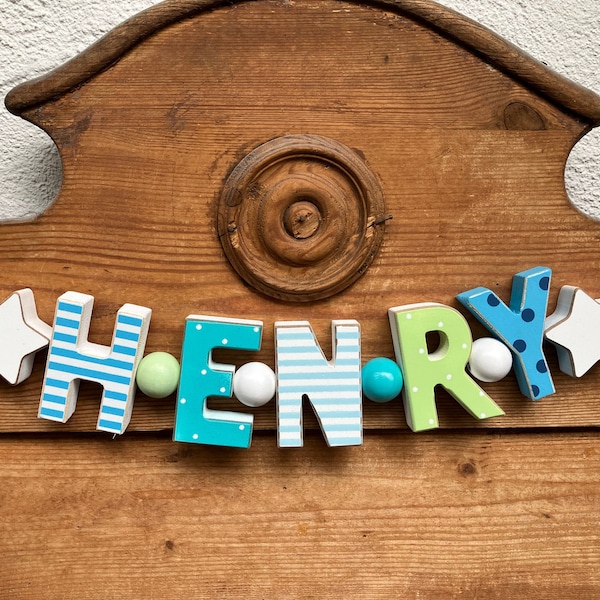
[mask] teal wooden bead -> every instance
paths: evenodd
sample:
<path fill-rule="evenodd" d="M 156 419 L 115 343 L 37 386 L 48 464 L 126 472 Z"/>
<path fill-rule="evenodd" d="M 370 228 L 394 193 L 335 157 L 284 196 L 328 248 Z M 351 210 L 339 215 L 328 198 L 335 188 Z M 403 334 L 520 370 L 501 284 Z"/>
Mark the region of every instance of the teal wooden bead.
<path fill-rule="evenodd" d="M 362 384 L 363 394 L 372 401 L 382 403 L 389 402 L 399 395 L 402 389 L 404 381 L 402 373 L 400 368 L 396 362 L 388 358 L 378 357 L 367 362 L 362 369 Z"/>
<path fill-rule="evenodd" d="M 178 386 L 180 375 L 180 365 L 177 359 L 171 354 L 164 352 L 155 352 L 145 356 L 140 362 L 136 374 L 136 381 L 139 388 L 144 394 L 152 398 L 165 398 L 175 392 Z"/>

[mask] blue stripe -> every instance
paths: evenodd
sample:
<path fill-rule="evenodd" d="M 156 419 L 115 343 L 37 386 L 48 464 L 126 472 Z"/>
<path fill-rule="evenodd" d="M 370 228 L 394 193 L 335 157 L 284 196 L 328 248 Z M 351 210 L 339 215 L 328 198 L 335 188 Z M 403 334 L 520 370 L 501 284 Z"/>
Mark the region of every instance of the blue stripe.
<path fill-rule="evenodd" d="M 278 431 L 281 433 L 293 433 L 300 432 L 301 428 L 297 426 L 290 426 L 278 425 Z"/>
<path fill-rule="evenodd" d="M 121 330 L 117 330 L 115 334 L 115 338 L 120 339 L 128 340 L 131 341 L 136 342 L 140 339 L 138 338 L 140 337 L 138 333 L 134 333 Z"/>
<path fill-rule="evenodd" d="M 336 427 L 329 426 L 321 428 L 324 433 L 339 431 L 347 431 L 349 436 L 342 438 L 335 438 L 330 441 L 341 444 L 349 440 L 360 441 L 360 426 L 350 426 L 342 427 L 344 426 Z M 299 433 L 300 431 L 298 427 L 284 426 L 279 426 L 278 429 L 280 433 Z M 356 428 L 356 432 L 353 436 L 353 427 Z"/>
<path fill-rule="evenodd" d="M 305 379 L 309 382 L 312 380 L 317 380 L 321 383 L 325 384 L 328 379 L 337 381 L 347 379 L 347 380 L 354 379 L 358 379 L 359 369 L 357 369 L 356 373 L 338 372 L 329 369 L 322 372 L 312 373 L 314 372 L 308 373 L 300 371 L 289 373 L 278 373 L 277 376 L 278 380 L 282 381 L 289 380 L 296 380 L 300 378 Z"/>
<path fill-rule="evenodd" d="M 316 407 L 312 402 L 310 404 L 319 415 L 325 419 L 359 419 L 362 415 L 361 407 L 357 406 L 355 410 L 342 410 L 338 411 L 328 410 L 327 411 L 323 410 L 323 405 L 317 403 Z M 354 425 L 348 425 L 348 427 L 354 427 Z"/>
<path fill-rule="evenodd" d="M 319 413 L 320 416 L 324 418 L 360 418 L 362 415 L 361 411 L 357 409 L 357 411 L 350 412 L 346 411 L 341 412 L 329 411 L 319 411 L 318 407 L 314 407 L 314 411 Z M 279 419 L 283 419 L 294 418 L 294 415 L 291 413 L 286 413 L 284 414 L 280 414 Z M 354 426 L 348 426 L 350 428 Z M 300 410 L 297 412 L 300 413 Z"/>
<path fill-rule="evenodd" d="M 128 400 L 128 395 L 120 392 L 116 392 L 109 390 L 105 390 L 104 394 L 105 398 L 124 402 Z"/>
<path fill-rule="evenodd" d="M 58 332 L 54 332 L 53 337 L 54 340 L 58 341 L 72 344 L 76 344 L 77 342 L 77 336 L 62 333 Z"/>
<path fill-rule="evenodd" d="M 64 405 L 66 404 L 66 398 L 64 397 L 51 394 L 47 393 L 44 393 L 43 396 L 42 400 L 44 401 L 51 402 Z"/>
<path fill-rule="evenodd" d="M 120 432 L 122 425 L 120 422 L 116 422 L 104 419 L 101 419 L 98 424 L 98 427 L 102 427 L 118 433 Z"/>
<path fill-rule="evenodd" d="M 79 321 L 75 320 L 68 319 L 60 317 L 56 317 L 55 325 L 73 329 L 79 329 Z"/>
<path fill-rule="evenodd" d="M 76 305 L 63 302 L 59 302 L 58 306 L 58 310 L 75 314 L 81 315 L 83 311 L 83 307 L 79 305 Z"/>
<path fill-rule="evenodd" d="M 68 364 L 53 361 L 49 363 L 48 368 L 61 372 L 73 374 L 80 378 L 86 379 L 97 380 L 104 382 L 109 382 L 127 385 L 130 385 L 131 381 L 130 377 L 119 376 L 89 369 L 85 369 Z"/>
<path fill-rule="evenodd" d="M 339 339 L 350 340 L 354 340 L 358 342 L 360 336 L 358 332 L 356 331 L 350 332 L 346 332 L 336 331 L 336 338 Z"/>
<path fill-rule="evenodd" d="M 331 424 L 322 427 L 322 431 L 332 432 L 347 431 L 351 436 L 353 432 L 359 432 L 362 428 L 360 423 L 352 425 L 345 425 Z"/>
<path fill-rule="evenodd" d="M 317 352 L 322 355 L 323 355 L 322 351 L 321 351 L 320 347 L 316 346 L 298 346 L 282 347 L 278 347 L 277 354 L 282 354 L 313 353 Z"/>
<path fill-rule="evenodd" d="M 341 438 L 330 439 L 330 443 L 332 447 L 343 446 L 347 446 L 362 445 L 362 441 L 360 435 L 355 437 Z"/>
<path fill-rule="evenodd" d="M 63 412 L 43 407 L 39 412 L 40 416 L 56 418 L 61 419 L 64 417 Z"/>
<path fill-rule="evenodd" d="M 291 331 L 287 331 L 283 329 L 278 329 L 277 334 L 277 339 L 294 340 L 315 340 L 315 336 L 311 332 L 293 330 Z M 360 332 L 358 330 L 348 331 L 342 331 L 336 328 L 335 335 L 337 339 L 353 339 L 358 340 L 360 336 Z"/>
<path fill-rule="evenodd" d="M 129 356 L 135 356 L 137 353 L 137 347 L 130 347 L 119 345 L 114 345 L 112 349 L 113 353 L 126 355 Z"/>
<path fill-rule="evenodd" d="M 356 359 L 344 358 L 346 359 L 337 359 L 333 364 L 326 361 L 320 361 L 318 362 L 312 359 L 285 359 L 277 361 L 278 366 L 289 367 L 321 367 L 334 368 L 338 366 L 355 366 L 360 370 L 360 363 L 357 357 Z M 307 373 L 306 375 L 311 375 Z"/>
<path fill-rule="evenodd" d="M 45 381 L 45 385 L 55 387 L 61 389 L 67 390 L 69 387 L 70 381 L 61 380 L 57 379 L 50 378 L 46 378 Z"/>
<path fill-rule="evenodd" d="M 100 365 L 105 367 L 109 367 L 132 371 L 135 363 L 113 359 L 109 357 L 105 358 L 91 357 L 92 356 L 83 355 L 77 351 L 54 347 L 53 347 L 50 353 L 54 356 L 58 356 L 83 361 L 87 363 Z"/>
<path fill-rule="evenodd" d="M 117 322 L 123 324 L 127 325 L 134 326 L 141 328 L 143 322 L 139 317 L 135 317 L 126 315 L 119 314 L 117 318 Z"/>
<path fill-rule="evenodd" d="M 124 416 L 125 412 L 123 409 L 107 406 L 103 406 L 101 413 L 105 415 L 112 415 L 121 417 Z"/>
<path fill-rule="evenodd" d="M 324 353 L 320 345 L 316 344 L 311 346 L 303 345 L 295 345 L 283 346 L 279 345 L 277 349 L 277 354 L 310 353 L 318 353 L 323 355 Z M 342 346 L 336 344 L 336 349 L 342 352 L 351 352 L 353 351 L 358 352 L 360 349 L 360 344 L 352 345 L 346 344 Z"/>
<path fill-rule="evenodd" d="M 307 393 L 310 391 L 323 391 L 321 392 L 340 391 L 351 392 L 360 390 L 360 386 L 353 384 L 346 384 L 334 383 L 333 385 L 325 387 L 326 382 L 322 382 L 318 383 L 310 383 L 300 386 L 288 386 L 284 384 L 279 384 L 279 391 L 287 393 L 298 393 L 302 394 Z"/>
<path fill-rule="evenodd" d="M 288 329 L 282 328 L 278 328 L 277 333 L 277 337 L 280 338 L 302 340 L 314 340 L 315 338 L 313 334 L 309 331 L 305 330 L 304 331 L 293 328 Z"/>

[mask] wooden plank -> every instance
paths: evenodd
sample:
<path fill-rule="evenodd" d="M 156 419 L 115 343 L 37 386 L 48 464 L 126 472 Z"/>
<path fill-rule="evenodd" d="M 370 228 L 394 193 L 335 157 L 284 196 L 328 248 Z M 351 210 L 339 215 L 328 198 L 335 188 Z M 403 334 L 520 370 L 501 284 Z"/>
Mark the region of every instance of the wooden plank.
<path fill-rule="evenodd" d="M 409 598 L 553 598 L 565 600 L 600 596 L 600 441 L 595 431 L 575 433 L 523 434 L 490 433 L 425 435 L 367 434 L 364 447 L 331 450 L 316 436 L 307 436 L 305 447 L 291 452 L 277 450 L 272 434 L 258 437 L 249 451 L 179 445 L 153 436 L 105 442 L 96 437 L 38 438 L 11 436 L 0 437 L 0 554 L 2 561 L 0 596 L 20 600 L 123 597 L 128 598 Z"/>
<path fill-rule="evenodd" d="M 596 123 L 597 97 L 554 77 L 490 34 L 427 1 L 368 4 L 308 0 L 301 2 L 239 2 L 231 6 L 206 2 L 171 2 L 132 23 L 94 51 L 104 57 L 95 73 L 91 52 L 59 72 L 56 89 L 39 82 L 41 96 L 27 96 L 27 85 L 12 97 L 13 109 L 49 132 L 60 150 L 64 169 L 63 189 L 55 205 L 36 222 L 4 225 L 0 236 L 1 296 L 23 287 L 34 288 L 41 318 L 52 323 L 57 297 L 68 289 L 96 296 L 91 338 L 94 343 L 110 344 L 116 312 L 126 301 L 154 309 L 147 350 L 180 354 L 185 317 L 190 313 L 265 320 L 262 351 L 226 355 L 233 364 L 257 359 L 274 367 L 273 322 L 308 318 L 328 357 L 331 319 L 357 319 L 361 323 L 363 359 L 394 354 L 386 311 L 391 307 L 419 302 L 439 302 L 458 307 L 455 295 L 477 286 L 488 286 L 508 302 L 513 274 L 541 264 L 554 270 L 549 309 L 553 309 L 561 285 L 577 285 L 598 298 L 598 226 L 569 205 L 564 188 L 564 163 L 573 144 Z M 217 203 L 228 174 L 250 150 L 283 134 L 308 134 L 330 137 L 358 154 L 380 182 L 391 221 L 386 221 L 383 244 L 371 267 L 353 286 L 326 301 L 285 303 L 258 293 L 242 282 L 226 259 L 217 229 Z M 513 378 L 484 387 L 508 416 L 484 424 L 493 428 L 590 426 L 600 423 L 599 369 L 579 380 L 560 374 L 552 348 L 548 351 L 558 394 L 534 405 L 519 394 Z M 93 431 L 98 413 L 98 390 L 84 385 L 77 413 L 65 426 L 36 420 L 43 370 L 41 353 L 31 379 L 16 388 L 0 382 L 0 431 Z M 130 430 L 164 430 L 173 426 L 174 398 L 156 402 L 138 395 Z M 365 404 L 365 428 L 404 428 L 403 410 L 397 401 L 385 407 Z M 442 394 L 440 410 L 443 428 L 474 427 L 474 421 Z M 275 409 L 271 406 L 256 412 L 256 429 L 273 429 Z M 468 318 L 476 338 L 485 333 L 473 318 Z M 215 405 L 226 409 L 243 410 L 233 401 Z M 169 25 L 153 32 L 162 16 Z M 517 76 L 511 62 L 528 72 Z M 572 108 L 581 91 L 579 112 Z"/>

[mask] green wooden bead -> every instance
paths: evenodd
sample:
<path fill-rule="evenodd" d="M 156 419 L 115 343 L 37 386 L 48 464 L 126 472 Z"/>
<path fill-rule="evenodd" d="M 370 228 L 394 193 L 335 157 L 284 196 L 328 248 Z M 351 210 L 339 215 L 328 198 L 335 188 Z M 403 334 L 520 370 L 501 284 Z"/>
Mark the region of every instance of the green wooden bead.
<path fill-rule="evenodd" d="M 136 374 L 136 381 L 139 388 L 144 394 L 152 398 L 164 398 L 174 393 L 178 387 L 180 375 L 180 365 L 177 359 L 171 354 L 164 352 L 155 352 L 145 356 L 140 362 Z"/>

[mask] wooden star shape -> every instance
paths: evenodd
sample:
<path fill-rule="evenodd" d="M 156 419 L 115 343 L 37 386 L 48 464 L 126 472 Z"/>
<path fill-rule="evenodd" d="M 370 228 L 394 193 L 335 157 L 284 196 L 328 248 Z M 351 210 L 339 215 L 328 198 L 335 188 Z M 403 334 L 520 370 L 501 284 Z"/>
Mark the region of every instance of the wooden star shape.
<path fill-rule="evenodd" d="M 35 354 L 42 349 L 48 346 L 52 332 L 52 328 L 38 317 L 33 292 L 29 289 L 23 289 L 13 293 L 0 304 L 0 375 L 11 384 L 15 385 L 20 383 L 31 375 Z"/>
<path fill-rule="evenodd" d="M 556 347 L 561 371 L 566 373 L 573 377 L 581 377 L 589 371 L 600 359 L 600 302 L 595 300 L 579 288 L 572 286 L 563 286 L 560 291 L 556 309 L 554 313 L 547 317 L 545 324 L 545 338 Z"/>

